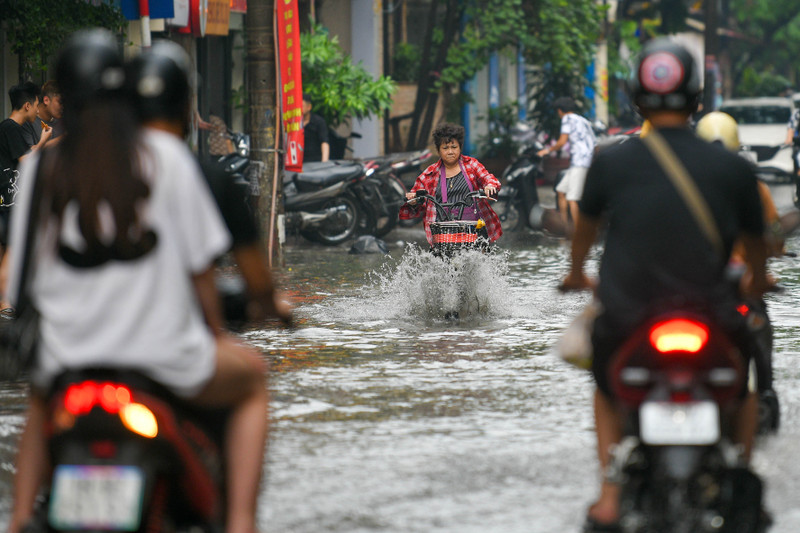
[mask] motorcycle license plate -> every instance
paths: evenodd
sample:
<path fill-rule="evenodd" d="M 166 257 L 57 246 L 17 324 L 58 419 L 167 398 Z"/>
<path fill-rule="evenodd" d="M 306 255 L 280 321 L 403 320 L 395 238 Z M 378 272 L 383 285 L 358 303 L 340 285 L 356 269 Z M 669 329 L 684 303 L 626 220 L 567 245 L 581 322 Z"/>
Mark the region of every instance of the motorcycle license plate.
<path fill-rule="evenodd" d="M 659 402 L 645 402 L 640 409 L 640 427 L 641 439 L 645 444 L 656 445 L 709 445 L 714 443 L 719 439 L 720 427 L 718 406 L 714 402 L 706 401 L 683 403 Z"/>
<path fill-rule="evenodd" d="M 128 531 L 134 531 L 139 529 L 144 487 L 144 475 L 138 467 L 130 466 L 58 465 L 54 472 L 49 512 L 49 522 L 54 528 L 64 530 L 79 530 L 94 529 Z"/>

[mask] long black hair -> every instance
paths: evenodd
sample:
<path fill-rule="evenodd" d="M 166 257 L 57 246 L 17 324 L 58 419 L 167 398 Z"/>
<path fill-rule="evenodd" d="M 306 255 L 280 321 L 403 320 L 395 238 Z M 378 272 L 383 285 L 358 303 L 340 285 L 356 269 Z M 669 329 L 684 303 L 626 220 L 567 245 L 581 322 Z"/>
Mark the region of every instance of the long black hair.
<path fill-rule="evenodd" d="M 138 125 L 132 107 L 122 92 L 124 77 L 121 57 L 115 40 L 103 30 L 92 30 L 74 35 L 59 55 L 56 66 L 56 78 L 61 91 L 66 134 L 49 156 L 54 160 L 41 175 L 44 199 L 49 202 L 50 212 L 57 217 L 60 227 L 66 207 L 75 202 L 78 207 L 78 225 L 87 247 L 79 252 L 60 245 L 60 256 L 74 266 L 94 267 L 111 259 L 129 259 L 141 256 L 155 246 L 154 234 L 142 227 L 138 211 L 141 201 L 149 196 L 150 188 L 143 178 L 140 157 L 142 151 Z M 102 210 L 108 209 L 114 220 L 113 238 L 104 238 L 100 214 Z"/>

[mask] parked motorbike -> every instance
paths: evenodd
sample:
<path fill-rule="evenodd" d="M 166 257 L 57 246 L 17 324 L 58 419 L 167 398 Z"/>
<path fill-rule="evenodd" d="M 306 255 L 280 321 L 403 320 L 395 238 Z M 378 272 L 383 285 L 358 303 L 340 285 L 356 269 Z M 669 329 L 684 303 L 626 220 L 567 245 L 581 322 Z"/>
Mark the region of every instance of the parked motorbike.
<path fill-rule="evenodd" d="M 58 377 L 49 393 L 46 429 L 52 472 L 49 494 L 26 531 L 221 531 L 224 527 L 224 478 L 220 437 L 224 413 L 215 418 L 208 410 L 201 415 L 158 384 L 131 370 L 92 369 L 67 372 Z"/>
<path fill-rule="evenodd" d="M 536 153 L 543 148 L 541 142 L 535 141 L 530 144 L 523 146 L 518 156 L 504 171 L 501 179 L 503 185 L 498 194 L 498 201 L 494 208 L 500 220 L 503 231 L 512 231 L 520 229 L 524 226 L 537 229 L 541 227 L 544 210 L 539 201 L 537 186 L 539 180 L 543 178 L 542 159 Z"/>
<path fill-rule="evenodd" d="M 246 195 L 250 193 L 251 184 L 249 175 L 251 143 L 250 135 L 239 132 L 234 132 L 228 129 L 227 136 L 233 149 L 227 154 L 215 156 L 211 159 L 211 164 L 221 169 L 242 189 L 242 194 Z"/>
<path fill-rule="evenodd" d="M 376 229 L 376 236 L 380 237 L 388 233 L 398 224 L 405 226 L 410 226 L 419 223 L 422 219 L 398 220 L 399 209 L 405 201 L 405 193 L 412 188 L 421 170 L 421 166 L 431 157 L 431 152 L 427 149 L 415 151 L 388 154 L 385 156 L 372 158 L 366 161 L 367 165 L 376 170 L 372 178 L 379 188 L 382 202 Z"/>
<path fill-rule="evenodd" d="M 694 532 L 753 533 L 765 531 L 768 521 L 762 510 L 762 483 L 742 459 L 740 447 L 732 442 L 733 431 L 731 413 L 745 386 L 747 371 L 743 359 L 726 334 L 702 313 L 684 310 L 662 313 L 636 331 L 612 359 L 608 373 L 614 397 L 626 412 L 623 441 L 613 450 L 608 477 L 621 486 L 620 507 L 622 530 L 627 533 L 683 533 Z"/>
<path fill-rule="evenodd" d="M 392 170 L 391 158 L 369 158 L 363 161 L 366 168 L 374 171 L 365 181 L 364 186 L 370 189 L 370 195 L 377 200 L 372 206 L 375 223 L 374 236 L 383 237 L 398 225 L 399 217 L 399 209 L 405 201 L 406 189 L 401 181 L 395 175 Z"/>
<path fill-rule="evenodd" d="M 306 163 L 302 172 L 284 172 L 283 190 L 287 229 L 291 231 L 296 231 L 309 240 L 327 245 L 335 245 L 344 242 L 359 233 L 368 234 L 374 232 L 375 223 L 374 208 L 378 199 L 374 197 L 373 188 L 362 184 L 375 171 L 356 161 L 337 160 L 333 161 Z"/>
<path fill-rule="evenodd" d="M 421 172 L 430 161 L 433 156 L 428 148 L 416 151 L 397 153 L 392 155 L 391 164 L 391 172 L 402 184 L 407 191 L 411 189 Z M 399 220 L 398 223 L 401 227 L 411 227 L 421 222 L 422 218 L 409 219 Z"/>

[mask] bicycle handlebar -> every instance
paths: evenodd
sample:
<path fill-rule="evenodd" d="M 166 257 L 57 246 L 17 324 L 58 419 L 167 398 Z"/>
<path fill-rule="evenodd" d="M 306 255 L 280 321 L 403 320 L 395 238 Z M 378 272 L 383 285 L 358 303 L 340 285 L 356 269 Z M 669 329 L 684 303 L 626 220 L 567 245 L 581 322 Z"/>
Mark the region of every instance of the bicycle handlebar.
<path fill-rule="evenodd" d="M 414 200 L 421 199 L 432 202 L 443 219 L 448 220 L 452 220 L 452 214 L 447 210 L 459 207 L 462 207 L 461 214 L 464 207 L 471 207 L 476 199 L 483 199 L 493 201 L 498 200 L 493 197 L 485 195 L 483 190 L 471 191 L 467 196 L 465 200 L 454 202 L 443 203 L 438 201 L 424 189 L 421 189 L 416 191 Z M 408 203 L 413 200 L 407 200 Z"/>

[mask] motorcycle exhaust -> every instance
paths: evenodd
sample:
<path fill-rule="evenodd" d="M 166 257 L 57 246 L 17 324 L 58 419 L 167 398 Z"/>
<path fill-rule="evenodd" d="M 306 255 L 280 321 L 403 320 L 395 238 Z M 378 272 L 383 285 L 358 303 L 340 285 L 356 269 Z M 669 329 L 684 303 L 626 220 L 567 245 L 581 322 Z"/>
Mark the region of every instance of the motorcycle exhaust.
<path fill-rule="evenodd" d="M 346 206 L 335 206 L 326 209 L 320 212 L 302 212 L 304 211 L 286 213 L 286 218 L 287 226 L 300 230 L 313 229 L 318 228 L 340 213 L 348 211 Z"/>

